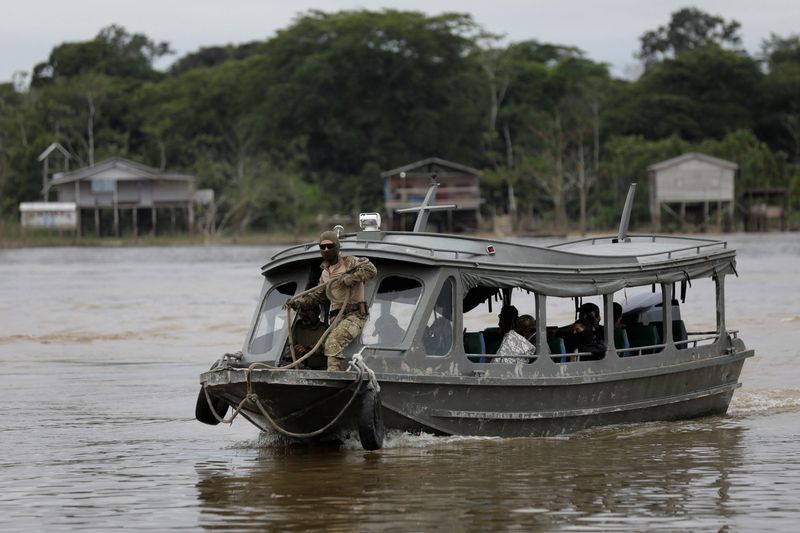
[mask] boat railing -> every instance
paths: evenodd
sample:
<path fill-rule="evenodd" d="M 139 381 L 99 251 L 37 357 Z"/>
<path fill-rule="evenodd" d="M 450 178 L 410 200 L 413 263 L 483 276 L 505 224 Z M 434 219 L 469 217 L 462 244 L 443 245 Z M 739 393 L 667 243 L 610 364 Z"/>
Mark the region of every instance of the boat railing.
<path fill-rule="evenodd" d="M 667 251 L 661 251 L 646 253 L 640 253 L 634 254 L 638 257 L 652 257 L 660 255 L 666 255 L 668 259 L 672 259 L 673 255 L 693 250 L 699 255 L 703 249 L 715 247 L 720 247 L 727 250 L 727 241 L 714 241 L 707 239 L 692 237 L 673 236 L 661 235 L 630 235 L 629 238 L 634 239 L 655 242 L 659 240 L 671 240 L 694 241 L 698 243 Z M 616 237 L 610 236 L 593 237 L 547 246 L 551 249 L 563 248 L 582 243 L 591 243 L 592 245 L 610 243 L 616 242 Z"/>
<path fill-rule="evenodd" d="M 428 253 L 433 258 L 437 253 L 442 254 L 450 254 L 456 259 L 463 257 L 474 257 L 478 256 L 489 255 L 489 252 L 481 252 L 438 248 L 416 244 L 388 242 L 384 241 L 346 241 L 345 244 L 350 245 L 356 245 L 356 247 L 369 250 L 370 244 L 402 248 L 419 250 Z M 307 243 L 296 245 L 282 250 L 273 255 L 270 259 L 273 260 L 290 252 L 296 250 L 300 250 L 307 251 L 316 246 L 316 243 Z"/>
<path fill-rule="evenodd" d="M 667 347 L 668 343 L 659 343 L 650 345 L 630 347 L 619 347 L 609 350 L 610 353 L 615 353 L 621 357 L 626 357 L 648 355 L 654 355 L 660 352 Z M 717 332 L 697 332 L 689 333 L 689 335 L 706 335 L 698 338 L 676 341 L 673 343 L 678 349 L 695 348 L 702 345 L 712 344 L 718 340 L 719 336 Z M 565 363 L 583 361 L 587 357 L 597 355 L 590 352 L 575 352 L 564 354 L 550 354 L 551 359 L 555 362 L 560 363 Z M 731 330 L 726 332 L 735 339 L 738 334 L 738 330 Z"/>

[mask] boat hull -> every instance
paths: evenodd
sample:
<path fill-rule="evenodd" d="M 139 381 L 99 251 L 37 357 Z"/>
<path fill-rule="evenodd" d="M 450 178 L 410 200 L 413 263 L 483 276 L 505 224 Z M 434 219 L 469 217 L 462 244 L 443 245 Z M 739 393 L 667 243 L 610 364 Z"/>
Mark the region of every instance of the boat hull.
<path fill-rule="evenodd" d="M 727 411 L 745 359 L 753 355 L 751 350 L 668 367 L 603 375 L 590 374 L 581 376 L 517 379 L 456 376 L 421 376 L 402 374 L 378 374 L 385 429 L 448 435 L 496 436 L 504 437 L 561 435 L 597 426 L 664 420 L 676 420 L 723 414 Z M 273 420 L 285 430 L 295 433 L 311 433 L 325 426 L 356 396 L 335 425 L 313 438 L 324 438 L 339 431 L 357 429 L 359 403 L 354 382 L 356 372 L 254 370 L 250 377 L 250 391 Z M 207 372 L 202 378 L 212 395 L 223 398 L 236 408 L 248 394 L 246 370 L 227 368 Z M 241 413 L 261 429 L 269 429 L 271 424 L 254 401 L 244 401 Z"/>

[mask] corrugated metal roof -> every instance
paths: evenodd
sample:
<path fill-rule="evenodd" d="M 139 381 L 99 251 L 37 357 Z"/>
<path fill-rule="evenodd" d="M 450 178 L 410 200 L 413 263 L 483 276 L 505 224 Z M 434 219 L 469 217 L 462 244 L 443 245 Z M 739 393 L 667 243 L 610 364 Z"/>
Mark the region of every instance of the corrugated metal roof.
<path fill-rule="evenodd" d="M 738 170 L 738 164 L 725 160 L 697 152 L 690 152 L 646 167 L 648 171 L 658 171 L 694 159 L 700 160 L 719 166 L 733 170 Z"/>
<path fill-rule="evenodd" d="M 482 172 L 479 170 L 462 164 L 435 157 L 432 157 L 421 160 L 393 169 L 385 171 L 381 173 L 381 177 L 387 177 L 419 168 L 424 166 L 433 164 L 454 169 L 478 176 L 480 176 Z"/>
<path fill-rule="evenodd" d="M 115 157 L 103 161 L 91 167 L 86 167 L 69 172 L 55 174 L 51 184 L 56 185 L 87 179 L 105 171 L 116 168 L 125 169 L 135 174 L 143 179 L 164 180 L 185 181 L 195 181 L 195 176 L 177 174 L 165 172 L 155 168 L 122 158 Z"/>

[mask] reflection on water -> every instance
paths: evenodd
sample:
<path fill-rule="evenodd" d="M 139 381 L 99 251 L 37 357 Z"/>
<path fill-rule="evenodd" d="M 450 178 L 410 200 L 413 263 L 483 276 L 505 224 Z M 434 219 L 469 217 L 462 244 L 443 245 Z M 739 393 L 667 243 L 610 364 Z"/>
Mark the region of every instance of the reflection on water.
<path fill-rule="evenodd" d="M 341 445 L 306 447 L 261 435 L 245 422 L 209 428 L 192 420 L 199 376 L 221 353 L 240 349 L 256 303 L 262 265 L 275 250 L 250 247 L 0 250 L 0 399 L 4 408 L 0 423 L 0 517 L 1 531 L 38 530 L 190 529 L 383 531 L 388 530 L 628 530 L 717 531 L 721 529 L 793 531 L 800 516 L 800 444 L 800 373 L 798 369 L 800 277 L 794 274 L 800 255 L 798 234 L 730 237 L 739 252 L 739 278 L 728 278 L 728 321 L 758 354 L 746 363 L 728 417 L 599 429 L 567 437 L 542 439 L 482 439 L 390 434 L 384 450 L 365 453 L 352 436 Z"/>
<path fill-rule="evenodd" d="M 671 528 L 717 530 L 740 512 L 730 499 L 731 477 L 743 467 L 743 427 L 718 419 L 694 424 L 661 424 L 607 429 L 559 439 L 442 439 L 407 436 L 407 443 L 394 441 L 392 448 L 376 453 L 343 453 L 337 449 L 289 448 L 276 447 L 258 448 L 250 465 L 199 461 L 197 490 L 202 509 L 201 523 L 208 526 L 235 518 L 241 525 L 256 524 L 282 530 L 322 526 L 341 529 L 379 530 L 390 516 L 404 529 L 418 530 L 509 529 L 553 528 L 570 524 L 616 529 L 650 529 L 668 520 Z"/>

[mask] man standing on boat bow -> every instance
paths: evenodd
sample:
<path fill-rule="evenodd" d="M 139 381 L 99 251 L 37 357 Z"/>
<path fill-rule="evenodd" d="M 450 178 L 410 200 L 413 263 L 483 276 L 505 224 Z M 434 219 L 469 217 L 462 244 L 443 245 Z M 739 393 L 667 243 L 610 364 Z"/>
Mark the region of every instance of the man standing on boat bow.
<path fill-rule="evenodd" d="M 318 286 L 314 289 L 289 300 L 286 304 L 294 309 L 309 305 L 317 305 L 329 300 L 331 321 L 342 313 L 341 319 L 325 340 L 324 354 L 327 358 L 327 371 L 341 371 L 341 364 L 344 359 L 343 349 L 360 334 L 365 322 L 368 312 L 365 298 L 364 283 L 377 275 L 376 267 L 366 258 L 359 258 L 340 254 L 340 244 L 337 234 L 333 231 L 325 231 L 320 236 L 319 245 L 321 255 L 324 260 L 321 265 L 322 271 Z"/>

